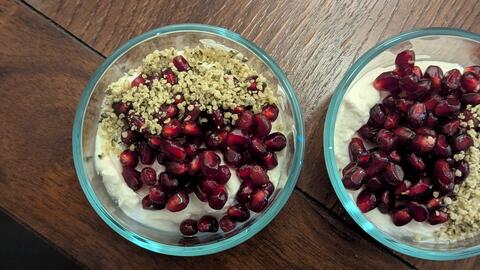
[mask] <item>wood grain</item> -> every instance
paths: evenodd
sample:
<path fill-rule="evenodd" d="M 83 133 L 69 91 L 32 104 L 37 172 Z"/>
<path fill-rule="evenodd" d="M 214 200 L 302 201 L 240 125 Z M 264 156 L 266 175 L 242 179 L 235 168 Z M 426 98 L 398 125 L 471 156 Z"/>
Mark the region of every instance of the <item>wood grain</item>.
<path fill-rule="evenodd" d="M 109 55 L 120 45 L 129 39 L 148 30 L 173 23 L 196 22 L 222 26 L 237 32 L 255 42 L 273 56 L 288 75 L 296 90 L 301 102 L 307 126 L 307 149 L 304 166 L 299 182 L 298 187 L 346 220 L 351 222 L 338 201 L 330 185 L 323 160 L 322 134 L 325 114 L 331 94 L 347 69 L 360 55 L 380 41 L 390 36 L 413 28 L 434 27 L 448 27 L 459 28 L 480 33 L 480 2 L 475 0 L 459 1 L 435 1 L 421 0 L 399 1 L 375 0 L 365 1 L 284 1 L 279 0 L 259 1 L 141 1 L 70 1 L 61 3 L 52 1 L 26 0 L 34 7 L 104 55 Z M 480 266 L 476 260 L 466 260 L 459 263 L 430 263 L 405 257 L 420 268 L 430 269 Z"/>
<path fill-rule="evenodd" d="M 182 258 L 159 255 L 140 248 L 123 239 L 107 226 L 95 213 L 85 198 L 76 178 L 71 155 L 71 130 L 75 107 L 85 84 L 103 58 L 23 4 L 7 0 L 0 0 L 0 76 L 1 84 L 0 109 L 1 137 L 0 146 L 0 207 L 18 220 L 23 222 L 88 267 L 97 269 L 166 268 L 213 269 L 220 265 L 225 269 L 252 268 L 323 268 L 347 269 L 356 268 L 361 259 L 363 269 L 409 268 L 403 261 L 379 248 L 328 213 L 327 209 L 317 206 L 299 191 L 295 192 L 279 216 L 265 229 L 252 239 L 234 249 L 210 256 L 191 258 Z"/>

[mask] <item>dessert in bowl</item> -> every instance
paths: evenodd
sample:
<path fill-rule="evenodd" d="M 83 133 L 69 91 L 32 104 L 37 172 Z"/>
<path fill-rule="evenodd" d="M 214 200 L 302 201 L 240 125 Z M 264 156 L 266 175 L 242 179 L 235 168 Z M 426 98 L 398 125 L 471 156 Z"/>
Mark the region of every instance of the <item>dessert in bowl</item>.
<path fill-rule="evenodd" d="M 294 92 L 285 76 L 278 67 L 266 54 L 251 43 L 228 30 L 204 25 L 189 24 L 164 27 L 144 34 L 130 41 L 114 53 L 98 70 L 87 86 L 78 109 L 74 129 L 74 157 L 78 176 L 89 201 L 104 220 L 116 231 L 136 244 L 154 251 L 176 255 L 201 255 L 220 251 L 239 244 L 254 235 L 276 215 L 290 195 L 297 179 L 303 155 L 303 123 Z"/>
<path fill-rule="evenodd" d="M 449 29 L 428 29 L 409 32 L 390 39 L 380 44 L 362 56 L 347 73 L 337 89 L 329 108 L 325 129 L 325 154 L 332 185 L 348 212 L 363 229 L 386 246 L 415 257 L 434 259 L 456 259 L 477 254 L 479 250 L 478 243 L 478 210 L 474 202 L 478 200 L 476 188 L 478 169 L 477 153 L 478 139 L 476 132 L 478 128 L 477 109 L 480 101 L 478 91 L 479 37 L 475 34 Z"/>

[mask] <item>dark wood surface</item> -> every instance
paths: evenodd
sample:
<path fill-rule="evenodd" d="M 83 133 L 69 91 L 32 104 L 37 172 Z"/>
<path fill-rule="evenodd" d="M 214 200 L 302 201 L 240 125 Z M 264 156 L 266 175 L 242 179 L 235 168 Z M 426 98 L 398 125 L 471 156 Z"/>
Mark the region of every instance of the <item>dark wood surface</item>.
<path fill-rule="evenodd" d="M 453 262 L 436 262 L 424 261 L 397 254 L 382 247 L 364 233 L 348 218 L 330 186 L 323 161 L 322 137 L 325 112 L 331 95 L 346 69 L 364 52 L 378 42 L 394 34 L 414 28 L 437 26 L 456 27 L 480 33 L 480 3 L 476 1 L 276 1 L 67 1 L 30 0 L 26 3 L 9 0 L 0 0 L 0 66 L 1 92 L 0 121 L 3 135 L 0 146 L 0 207 L 89 268 L 169 267 L 212 268 L 218 264 L 229 268 L 276 268 L 395 269 L 408 268 L 431 269 L 472 269 L 480 266 L 476 258 Z M 178 258 L 155 254 L 136 247 L 116 234 L 103 223 L 87 202 L 76 179 L 71 154 L 71 129 L 75 107 L 85 84 L 102 60 L 128 39 L 156 27 L 183 22 L 198 22 L 226 27 L 252 40 L 274 57 L 293 83 L 301 102 L 307 125 L 307 149 L 304 167 L 294 194 L 280 214 L 269 226 L 249 241 L 224 253 L 198 258 Z"/>

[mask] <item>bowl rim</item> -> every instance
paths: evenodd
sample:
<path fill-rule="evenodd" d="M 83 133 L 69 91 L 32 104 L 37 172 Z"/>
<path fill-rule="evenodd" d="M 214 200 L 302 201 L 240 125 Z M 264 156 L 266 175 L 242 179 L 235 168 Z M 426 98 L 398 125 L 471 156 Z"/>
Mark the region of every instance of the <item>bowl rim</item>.
<path fill-rule="evenodd" d="M 335 160 L 334 147 L 334 133 L 336 118 L 339 108 L 345 94 L 353 80 L 362 69 L 367 64 L 378 55 L 387 49 L 411 39 L 428 36 L 450 36 L 459 37 L 475 41 L 480 43 L 480 35 L 470 32 L 458 29 L 450 28 L 425 28 L 423 29 L 416 29 L 395 35 L 381 42 L 362 55 L 347 71 L 336 88 L 331 100 L 326 116 L 326 120 L 324 128 L 324 155 L 327 169 L 331 183 L 339 199 L 343 206 L 349 214 L 361 228 L 376 240 L 387 247 L 404 254 L 422 259 L 439 260 L 453 260 L 471 257 L 480 254 L 480 245 L 475 246 L 463 249 L 448 251 L 441 251 L 418 248 L 404 243 L 398 242 L 393 238 L 383 233 L 363 215 L 349 195 L 342 183 L 340 174 Z"/>
<path fill-rule="evenodd" d="M 262 49 L 247 39 L 236 33 L 224 28 L 204 24 L 189 23 L 169 25 L 151 30 L 129 40 L 113 52 L 97 69 L 86 85 L 81 96 L 75 115 L 72 134 L 72 145 L 74 164 L 77 176 L 85 196 L 91 205 L 104 222 L 116 232 L 131 242 L 143 248 L 162 254 L 181 256 L 197 256 L 210 254 L 226 250 L 242 243 L 252 237 L 268 225 L 284 206 L 294 190 L 303 163 L 304 151 L 304 123 L 301 109 L 293 87 L 285 74 L 273 59 Z M 284 90 L 288 100 L 291 105 L 296 131 L 294 142 L 295 149 L 290 173 L 282 191 L 272 204 L 261 217 L 249 226 L 233 236 L 210 244 L 194 246 L 175 246 L 161 243 L 151 240 L 125 228 L 111 216 L 96 197 L 93 189 L 88 180 L 84 167 L 82 155 L 82 141 L 83 121 L 86 109 L 95 85 L 109 67 L 113 63 L 131 48 L 144 41 L 158 36 L 181 32 L 203 32 L 215 35 L 239 44 L 252 52 L 272 70 Z"/>

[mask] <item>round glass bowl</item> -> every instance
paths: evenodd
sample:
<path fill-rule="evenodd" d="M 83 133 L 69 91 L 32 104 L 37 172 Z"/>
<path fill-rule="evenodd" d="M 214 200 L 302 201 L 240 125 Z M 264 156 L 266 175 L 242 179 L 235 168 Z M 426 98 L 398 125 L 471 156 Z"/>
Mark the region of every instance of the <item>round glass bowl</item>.
<path fill-rule="evenodd" d="M 155 252 L 172 255 L 185 256 L 193 256 L 209 254 L 222 251 L 242 243 L 260 231 L 275 217 L 285 204 L 294 189 L 302 164 L 304 149 L 304 126 L 300 108 L 294 91 L 286 76 L 272 58 L 254 44 L 237 34 L 222 28 L 197 24 L 181 24 L 159 28 L 136 37 L 124 44 L 102 63 L 88 83 L 81 97 L 76 113 L 73 129 L 73 153 L 76 172 L 83 190 L 88 200 L 100 217 L 116 232 L 137 245 Z M 250 60 L 250 64 L 267 78 L 271 85 L 278 85 L 281 97 L 279 107 L 285 119 L 285 125 L 287 132 L 287 142 L 285 162 L 276 191 L 271 197 L 269 206 L 262 213 L 254 215 L 249 221 L 237 225 L 235 229 L 228 233 L 202 234 L 192 237 L 184 237 L 178 232 L 163 231 L 143 225 L 127 216 L 109 196 L 100 176 L 96 173 L 94 161 L 95 140 L 102 104 L 108 84 L 117 80 L 130 69 L 140 66 L 144 57 L 155 50 L 171 47 L 181 49 L 186 46 L 193 47 L 200 45 L 199 40 L 209 39 L 239 51 Z"/>
<path fill-rule="evenodd" d="M 459 30 L 442 28 L 432 28 L 411 31 L 394 36 L 376 46 L 364 54 L 347 72 L 336 89 L 329 106 L 324 129 L 324 153 L 328 172 L 330 180 L 339 199 L 346 210 L 362 229 L 382 244 L 396 251 L 415 257 L 434 260 L 454 260 L 474 256 L 480 254 L 480 236 L 460 241 L 439 243 L 432 240 L 428 241 L 416 241 L 415 236 L 406 236 L 394 230 L 388 229 L 384 223 L 377 223 L 366 217 L 358 208 L 350 193 L 345 189 L 341 180 L 341 174 L 336 162 L 335 145 L 334 136 L 339 108 L 346 94 L 357 81 L 369 72 L 377 68 L 385 68 L 393 65 L 397 53 L 407 49 L 414 49 L 416 56 L 416 63 L 423 60 L 434 61 L 440 61 L 458 64 L 463 67 L 480 64 L 480 36 L 476 34 Z M 364 123 L 358 123 L 358 128 Z"/>

